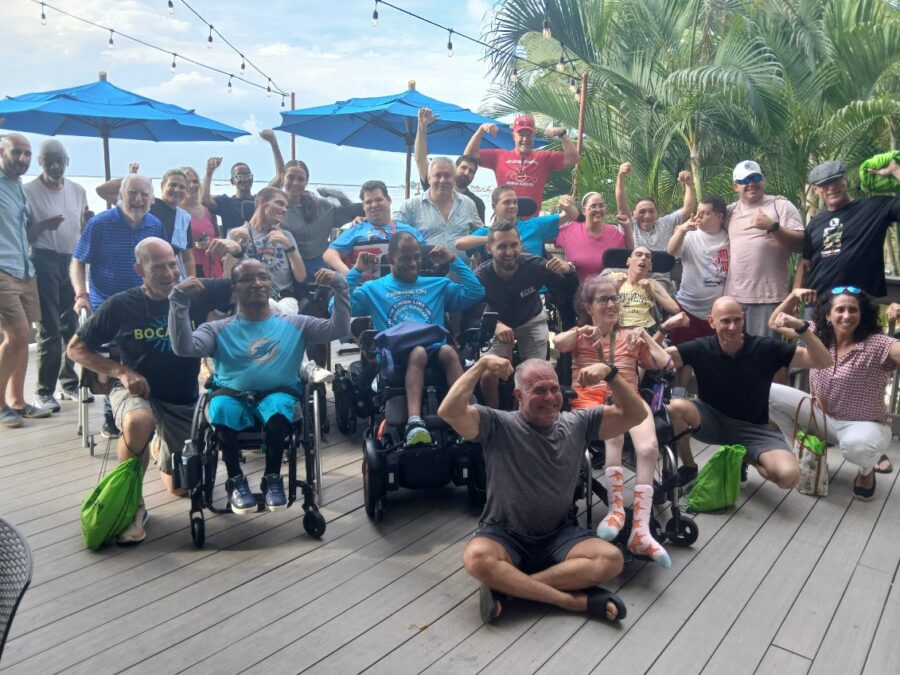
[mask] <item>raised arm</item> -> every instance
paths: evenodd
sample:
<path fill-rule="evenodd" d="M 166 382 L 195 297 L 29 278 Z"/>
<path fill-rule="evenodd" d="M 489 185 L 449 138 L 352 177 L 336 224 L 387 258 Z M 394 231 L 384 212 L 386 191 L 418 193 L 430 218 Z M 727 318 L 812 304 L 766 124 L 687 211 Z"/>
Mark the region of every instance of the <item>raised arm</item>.
<path fill-rule="evenodd" d="M 508 360 L 497 356 L 488 354 L 481 358 L 452 385 L 438 409 L 438 415 L 446 422 L 465 440 L 472 440 L 478 437 L 480 424 L 480 416 L 477 408 L 470 403 L 475 390 L 483 374 L 490 372 L 502 380 L 508 379 L 513 373 L 513 368 Z"/>
<path fill-rule="evenodd" d="M 343 260 L 339 251 L 333 248 L 328 248 L 323 254 L 323 261 L 341 274 L 346 275 L 349 271 L 349 269 Z"/>
<path fill-rule="evenodd" d="M 563 169 L 570 169 L 576 166 L 579 160 L 579 155 L 576 144 L 569 137 L 565 130 L 561 128 L 553 128 L 546 131 L 547 138 L 559 138 L 563 147 L 564 158 Z"/>
<path fill-rule="evenodd" d="M 478 160 L 480 152 L 480 146 L 483 136 L 487 133 L 495 137 L 498 133 L 498 128 L 496 124 L 486 123 L 480 126 L 473 135 L 467 144 L 463 154 L 468 155 Z"/>
<path fill-rule="evenodd" d="M 217 206 L 216 202 L 211 195 L 211 185 L 213 173 L 222 164 L 222 157 L 212 157 L 207 160 L 205 172 L 201 186 L 200 197 L 200 202 L 213 213 L 217 213 Z"/>
<path fill-rule="evenodd" d="M 327 319 L 320 319 L 302 315 L 292 315 L 305 320 L 303 327 L 304 338 L 307 344 L 314 343 L 328 342 L 350 335 L 350 311 L 347 281 L 343 276 L 329 269 L 320 268 L 315 275 L 315 282 L 320 285 L 327 285 L 331 286 L 334 301 L 331 318 Z"/>
<path fill-rule="evenodd" d="M 625 248 L 631 249 L 635 249 L 633 234 L 632 218 L 630 214 L 624 214 L 620 213 L 616 215 L 616 222 L 621 228 L 623 232 L 625 240 Z"/>
<path fill-rule="evenodd" d="M 778 333 L 790 339 L 798 339 L 805 345 L 797 347 L 793 358 L 789 366 L 795 368 L 818 369 L 829 368 L 834 364 L 831 354 L 818 337 L 812 331 L 808 330 L 809 323 L 786 313 L 781 313 L 776 317 L 773 328 Z"/>
<path fill-rule="evenodd" d="M 675 228 L 667 246 L 667 252 L 674 257 L 680 257 L 683 249 L 684 242 L 688 232 L 694 231 L 698 228 L 695 220 L 691 218 Z"/>
<path fill-rule="evenodd" d="M 682 209 L 682 220 L 687 221 L 692 217 L 697 207 L 697 202 L 694 187 L 692 174 L 688 171 L 681 171 L 678 176 L 678 180 L 683 186 L 685 191 Z"/>
<path fill-rule="evenodd" d="M 427 127 L 438 118 L 433 114 L 430 108 L 424 107 L 419 109 L 418 116 L 417 130 L 414 143 L 414 156 L 419 175 L 421 181 L 426 181 L 428 173 L 428 152 Z"/>
<path fill-rule="evenodd" d="M 576 220 L 579 214 L 578 207 L 575 205 L 574 201 L 570 195 L 561 195 L 558 201 L 558 206 L 562 214 L 568 221 L 572 221 Z"/>
<path fill-rule="evenodd" d="M 99 185 L 96 189 L 97 194 L 108 203 L 114 203 L 118 200 L 121 184 L 124 178 L 114 178 Z M 129 163 L 128 173 L 135 174 L 139 172 L 141 166 L 137 163 Z"/>
<path fill-rule="evenodd" d="M 192 278 L 178 284 L 172 291 L 169 296 L 170 305 L 169 309 L 168 328 L 172 350 L 176 355 L 184 357 L 201 357 L 214 355 L 216 350 L 216 335 L 210 323 L 201 324 L 196 331 L 192 330 L 191 318 L 189 314 L 191 299 L 205 290 L 200 279 Z"/>
<path fill-rule="evenodd" d="M 270 129 L 266 129 L 259 132 L 259 136 L 270 145 L 273 156 L 275 170 L 275 174 L 273 178 L 268 184 L 269 187 L 280 187 L 282 183 L 284 170 L 284 160 L 279 146 L 274 131 Z"/>
<path fill-rule="evenodd" d="M 804 289 L 806 278 L 811 265 L 811 260 L 802 257 L 796 268 L 793 287 L 795 289 Z"/>
<path fill-rule="evenodd" d="M 626 182 L 626 178 L 632 171 L 632 165 L 629 161 L 620 165 L 617 175 L 615 186 L 615 195 L 617 214 L 621 215 L 625 215 L 630 218 L 632 212 L 629 205 L 628 200 Z"/>
<path fill-rule="evenodd" d="M 796 315 L 796 310 L 801 302 L 807 305 L 815 302 L 817 294 L 814 289 L 794 288 L 787 296 L 775 309 L 768 320 L 768 325 L 772 330 L 776 330 L 777 317 L 782 314 Z"/>
<path fill-rule="evenodd" d="M 468 309 L 484 298 L 485 290 L 480 281 L 468 265 L 448 249 L 441 247 L 434 247 L 431 252 L 431 256 L 436 264 L 442 264 L 447 256 L 452 256 L 451 269 L 457 275 L 460 283 L 451 282 L 448 287 L 445 304 L 448 311 L 460 311 Z"/>

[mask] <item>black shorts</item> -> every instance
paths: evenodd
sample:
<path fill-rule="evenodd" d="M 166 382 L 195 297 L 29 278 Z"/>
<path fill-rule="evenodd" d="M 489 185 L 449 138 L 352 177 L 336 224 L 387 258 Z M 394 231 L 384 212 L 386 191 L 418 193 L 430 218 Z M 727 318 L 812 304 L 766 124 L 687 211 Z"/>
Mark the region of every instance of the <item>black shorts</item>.
<path fill-rule="evenodd" d="M 532 574 L 562 562 L 574 546 L 584 540 L 599 539 L 594 531 L 579 526 L 575 520 L 566 522 L 554 531 L 541 537 L 530 536 L 515 532 L 497 524 L 486 524 L 474 532 L 474 537 L 485 537 L 503 546 L 509 555 L 514 566 L 526 573 Z"/>

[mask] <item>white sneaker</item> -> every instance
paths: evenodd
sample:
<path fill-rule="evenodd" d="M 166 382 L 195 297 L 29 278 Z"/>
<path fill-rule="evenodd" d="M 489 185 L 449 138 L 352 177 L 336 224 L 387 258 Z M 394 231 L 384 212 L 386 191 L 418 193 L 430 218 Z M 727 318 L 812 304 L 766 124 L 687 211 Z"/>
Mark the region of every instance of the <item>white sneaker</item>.
<path fill-rule="evenodd" d="M 120 545 L 131 545 L 138 544 L 144 541 L 146 534 L 144 527 L 149 519 L 149 515 L 142 503 L 137 512 L 134 521 L 116 538 L 116 543 Z"/>
<path fill-rule="evenodd" d="M 319 367 L 315 361 L 309 360 L 301 369 L 301 380 L 305 382 L 316 384 L 331 383 L 334 378 L 334 374 L 329 370 Z"/>

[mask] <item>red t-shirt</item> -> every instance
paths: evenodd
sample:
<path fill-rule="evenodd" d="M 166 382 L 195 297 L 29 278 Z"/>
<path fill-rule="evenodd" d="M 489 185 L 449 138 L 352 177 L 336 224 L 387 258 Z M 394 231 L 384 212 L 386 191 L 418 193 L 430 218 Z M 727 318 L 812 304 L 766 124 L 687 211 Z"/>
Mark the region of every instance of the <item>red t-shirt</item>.
<path fill-rule="evenodd" d="M 534 151 L 524 158 L 515 150 L 484 149 L 479 152 L 480 165 L 494 170 L 497 185 L 509 185 L 514 189 L 519 197 L 526 197 L 534 200 L 540 208 L 545 184 L 550 174 L 564 168 L 565 154 L 560 151 Z"/>

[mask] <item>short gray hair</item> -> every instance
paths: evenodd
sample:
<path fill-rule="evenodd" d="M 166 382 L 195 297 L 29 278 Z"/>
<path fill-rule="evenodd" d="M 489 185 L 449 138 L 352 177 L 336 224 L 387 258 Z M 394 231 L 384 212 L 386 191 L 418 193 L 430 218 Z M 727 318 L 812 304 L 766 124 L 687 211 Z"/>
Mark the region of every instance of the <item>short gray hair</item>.
<path fill-rule="evenodd" d="M 446 164 L 452 169 L 450 170 L 455 170 L 455 163 L 449 157 L 445 156 L 437 156 L 430 161 L 428 169 L 428 173 L 430 174 L 433 167 L 439 164 Z"/>
<path fill-rule="evenodd" d="M 515 388 L 524 391 L 525 387 L 526 381 L 530 380 L 531 375 L 539 370 L 551 372 L 555 377 L 556 373 L 553 367 L 548 361 L 536 358 L 532 358 L 526 360 L 519 364 L 514 373 L 514 382 Z"/>
<path fill-rule="evenodd" d="M 39 157 L 44 157 L 49 154 L 56 154 L 64 156 L 68 160 L 68 154 L 63 144 L 59 140 L 50 138 L 44 141 L 40 146 Z"/>
<path fill-rule="evenodd" d="M 141 174 L 132 174 L 128 173 L 122 180 L 120 187 L 120 194 L 123 194 L 127 192 L 131 184 L 136 180 L 140 179 L 146 181 L 150 187 L 151 197 L 153 197 L 153 191 L 152 180 L 148 177 Z"/>

